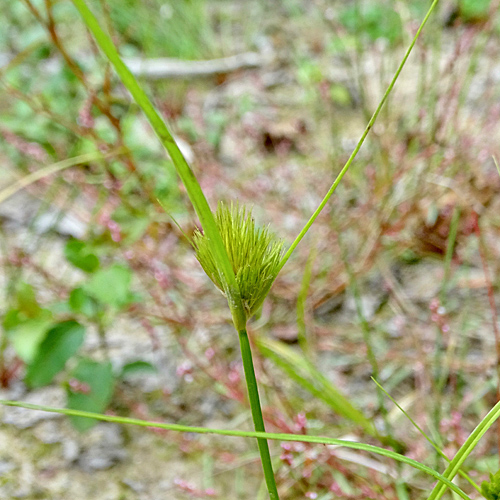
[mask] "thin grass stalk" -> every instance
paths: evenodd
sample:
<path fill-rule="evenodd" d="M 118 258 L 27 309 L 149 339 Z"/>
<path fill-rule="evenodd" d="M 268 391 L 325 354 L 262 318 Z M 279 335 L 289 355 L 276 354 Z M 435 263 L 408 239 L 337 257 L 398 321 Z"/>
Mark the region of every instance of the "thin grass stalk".
<path fill-rule="evenodd" d="M 374 377 L 371 377 L 373 381 L 384 393 L 403 414 L 411 423 L 417 430 L 428 442 L 443 459 L 450 463 L 451 461 L 448 457 L 443 451 L 428 435 L 416 422 L 397 402 L 383 387 Z M 458 472 L 458 474 L 469 482 L 478 492 L 478 493 L 482 494 L 480 486 L 464 471 L 460 469 Z"/>
<path fill-rule="evenodd" d="M 487 288 L 488 299 L 492 317 L 492 326 L 495 340 L 496 360 L 496 370 L 497 376 L 496 397 L 498 403 L 500 400 L 500 331 L 498 325 L 498 313 L 496 305 L 493 285 L 490 274 L 486 254 L 486 245 L 483 239 L 480 227 L 478 214 L 474 212 L 474 230 L 477 238 L 480 257 L 482 265 Z M 497 426 L 497 446 L 500 451 L 500 422 Z"/>
<path fill-rule="evenodd" d="M 305 266 L 301 287 L 297 300 L 296 310 L 297 314 L 298 342 L 307 359 L 311 360 L 311 352 L 312 352 L 310 339 L 308 339 L 306 325 L 306 321 L 305 317 L 306 313 L 306 302 L 312 276 L 312 267 L 317 254 L 316 247 L 312 248 Z"/>
<path fill-rule="evenodd" d="M 260 306 L 276 276 L 274 272 L 280 260 L 282 245 L 267 228 L 257 228 L 250 212 L 237 204 L 227 207 L 220 201 L 215 217 L 216 223 L 230 260 L 240 294 L 240 298 L 247 317 L 251 317 Z M 257 431 L 265 431 L 248 334 L 245 327 L 237 330 L 239 337 L 246 381 L 254 426 Z M 217 263 L 206 235 L 196 230 L 192 243 L 196 251 L 197 258 L 207 274 L 218 288 L 224 289 Z M 271 500 L 278 500 L 278 494 L 273 472 L 267 440 L 258 439 L 258 445 L 264 472 L 265 481 Z"/>
<path fill-rule="evenodd" d="M 492 157 L 495 164 L 497 170 L 500 176 L 500 166 L 495 156 Z"/>
<path fill-rule="evenodd" d="M 372 421 L 365 417 L 363 413 L 351 404 L 350 402 L 307 357 L 302 356 L 286 345 L 270 339 L 261 338 L 257 338 L 256 341 L 257 346 L 264 356 L 270 359 L 287 374 L 290 379 L 296 382 L 318 399 L 323 401 L 335 411 L 335 412 L 359 426 L 368 434 L 382 441 L 384 437 L 379 435 Z"/>
<path fill-rule="evenodd" d="M 447 292 L 450 286 L 451 265 L 457 238 L 460 216 L 460 207 L 455 206 L 450 224 L 450 229 L 448 239 L 444 265 L 444 274 L 439 294 L 440 301 L 443 306 L 445 304 Z"/>
<path fill-rule="evenodd" d="M 283 257 L 280 264 L 279 269 L 281 270 L 288 260 L 295 249 L 326 205 L 338 186 L 343 177 L 353 162 L 375 122 L 381 110 L 388 98 L 417 41 L 424 27 L 431 15 L 439 0 L 434 0 L 418 29 L 399 66 L 381 100 L 366 127 L 354 150 L 323 199 L 318 207 L 298 235 Z"/>
<path fill-rule="evenodd" d="M 432 55 L 430 63 L 430 72 L 431 82 L 438 82 L 440 75 L 440 64 L 442 56 L 443 41 L 442 30 L 438 28 L 440 20 L 438 16 L 434 19 L 435 35 L 432 39 L 433 43 L 432 48 Z M 429 116 L 431 132 L 431 136 L 434 140 L 439 127 L 438 118 L 438 114 L 437 110 L 439 98 L 439 86 L 434 84 L 429 87 L 428 94 L 428 108 L 430 109 Z"/>
<path fill-rule="evenodd" d="M 354 272 L 350 264 L 340 229 L 336 226 L 338 244 L 340 248 L 340 254 L 348 276 L 349 284 L 353 294 L 356 312 L 361 327 L 368 360 L 370 364 L 373 378 L 378 380 L 380 371 L 378 362 L 374 352 L 372 341 L 372 328 L 364 313 L 359 286 Z M 389 439 L 387 440 L 396 451 L 401 448 L 394 436 L 393 429 L 388 417 L 388 412 L 385 403 L 383 391 L 377 386 L 378 411 L 380 411 L 384 423 L 385 431 Z"/>
<path fill-rule="evenodd" d="M 41 179 L 60 171 L 75 166 L 116 156 L 126 152 L 126 148 L 118 148 L 118 149 L 105 154 L 97 152 L 95 153 L 90 153 L 67 159 L 61 161 L 41 168 L 15 181 L 10 185 L 0 191 L 0 203 L 2 203 L 18 192 Z"/>
<path fill-rule="evenodd" d="M 482 420 L 470 435 L 451 461 L 443 475 L 447 480 L 451 482 L 459 471 L 467 457 L 470 455 L 482 437 L 490 428 L 500 416 L 500 402 L 498 402 Z M 428 500 L 439 500 L 445 493 L 449 484 L 442 480 L 441 482 L 437 483 L 428 498 Z"/>
<path fill-rule="evenodd" d="M 245 376 L 250 404 L 254 427 L 257 432 L 265 432 L 265 427 L 261 407 L 251 350 L 247 331 L 244 329 L 238 332 Z M 279 500 L 268 444 L 267 439 L 258 438 L 257 442 L 264 472 L 265 479 L 270 498 L 272 500 Z"/>
<path fill-rule="evenodd" d="M 442 417 L 442 402 L 444 390 L 449 373 L 449 366 L 446 361 L 448 357 L 446 354 L 453 348 L 451 341 L 446 349 L 444 335 L 440 327 L 436 326 L 437 336 L 435 346 L 434 364 L 435 370 L 435 375 L 433 378 L 433 399 L 434 407 L 432 413 L 435 435 L 440 437 L 438 430 Z M 451 267 L 452 259 L 457 237 L 460 214 L 460 209 L 455 207 L 450 224 L 450 229 L 448 237 L 444 266 L 444 274 L 443 279 L 439 293 L 439 301 L 442 307 L 446 307 L 446 296 L 450 285 Z M 440 457 L 439 453 L 435 455 L 435 462 L 437 468 L 440 463 Z"/>
<path fill-rule="evenodd" d="M 300 434 L 272 433 L 223 429 L 216 429 L 200 427 L 194 427 L 177 424 L 171 424 L 148 421 L 126 417 L 120 417 L 64 408 L 57 408 L 16 401 L 0 400 L 0 405 L 11 406 L 71 416 L 88 418 L 125 425 L 134 425 L 142 427 L 165 429 L 170 431 L 240 437 L 245 438 L 259 438 L 271 440 L 290 442 L 300 442 L 335 446 L 368 452 L 393 459 L 406 464 L 437 479 L 445 488 L 449 488 L 465 500 L 471 500 L 470 497 L 448 479 L 429 467 L 415 460 L 390 450 L 372 445 L 358 442 L 320 436 L 313 436 Z M 487 420 L 490 426 L 492 422 L 490 417 L 497 418 L 500 413 L 500 404 L 497 404 L 483 421 L 481 425 Z"/>

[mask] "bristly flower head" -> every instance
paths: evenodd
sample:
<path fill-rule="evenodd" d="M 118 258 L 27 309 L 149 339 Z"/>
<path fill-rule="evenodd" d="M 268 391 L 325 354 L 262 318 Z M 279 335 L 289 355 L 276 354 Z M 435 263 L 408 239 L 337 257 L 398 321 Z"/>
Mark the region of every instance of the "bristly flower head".
<path fill-rule="evenodd" d="M 269 229 L 256 227 L 255 222 L 250 211 L 238 204 L 231 204 L 229 207 L 220 202 L 215 215 L 215 219 L 234 272 L 247 318 L 254 314 L 267 295 L 278 273 L 282 253 L 283 245 Z M 193 241 L 196 251 L 196 257 L 207 274 L 218 288 L 223 292 L 227 289 L 213 253 L 210 241 L 200 231 L 196 230 Z"/>

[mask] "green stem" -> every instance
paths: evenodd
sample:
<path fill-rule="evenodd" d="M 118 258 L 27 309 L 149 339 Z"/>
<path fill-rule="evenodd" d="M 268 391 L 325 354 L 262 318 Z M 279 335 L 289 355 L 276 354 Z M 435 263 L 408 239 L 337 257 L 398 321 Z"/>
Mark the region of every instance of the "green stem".
<path fill-rule="evenodd" d="M 327 193 L 316 210 L 312 215 L 306 224 L 283 257 L 280 263 L 279 270 L 281 270 L 288 260 L 295 249 L 307 232 L 323 209 L 334 192 L 345 174 L 354 160 L 362 146 L 369 132 L 373 126 L 383 106 L 387 100 L 418 38 L 439 0 L 434 0 L 404 56 L 398 68 L 383 97 L 368 123 L 354 150 Z"/>
<path fill-rule="evenodd" d="M 154 428 L 158 428 L 178 432 L 185 432 L 247 438 L 258 438 L 289 442 L 302 442 L 345 447 L 349 449 L 360 450 L 390 458 L 409 465 L 417 470 L 423 472 L 436 479 L 445 485 L 465 500 L 472 500 L 459 487 L 433 469 L 417 461 L 388 449 L 354 441 L 349 441 L 327 437 L 319 436 L 301 435 L 281 433 L 266 433 L 258 431 L 246 431 L 197 427 L 141 420 L 127 417 L 120 417 L 64 408 L 56 408 L 15 401 L 0 400 L 0 405 L 12 406 L 61 414 L 68 416 L 75 416 L 87 418 L 93 418 L 100 421 Z M 500 414 L 500 402 L 493 409 L 485 418 L 488 422 L 488 427 L 492 425 L 494 421 Z"/>
<path fill-rule="evenodd" d="M 196 178 L 170 132 L 165 122 L 160 116 L 145 92 L 139 84 L 134 76 L 122 60 L 110 37 L 103 31 L 94 15 L 83 0 L 71 0 L 100 48 L 114 68 L 120 79 L 144 113 L 162 144 L 170 156 L 177 172 L 185 187 L 190 200 L 194 207 L 206 236 L 210 239 L 215 257 L 224 278 L 225 291 L 236 329 L 244 328 L 246 321 L 246 317 L 235 276 L 220 234 L 206 198 Z"/>
<path fill-rule="evenodd" d="M 71 158 L 66 159 L 48 166 L 39 169 L 14 182 L 0 191 L 0 203 L 2 203 L 21 190 L 43 178 L 65 169 L 78 165 L 95 161 L 100 160 L 125 153 L 126 149 L 122 147 L 105 154 L 98 152 L 86 154 Z"/>
<path fill-rule="evenodd" d="M 258 432 L 265 432 L 265 428 L 262 413 L 252 357 L 248 335 L 246 329 L 241 329 L 238 332 L 243 363 L 251 410 L 255 430 Z M 277 488 L 274 476 L 267 439 L 258 438 L 257 440 L 266 482 L 269 494 L 270 500 L 279 500 Z"/>

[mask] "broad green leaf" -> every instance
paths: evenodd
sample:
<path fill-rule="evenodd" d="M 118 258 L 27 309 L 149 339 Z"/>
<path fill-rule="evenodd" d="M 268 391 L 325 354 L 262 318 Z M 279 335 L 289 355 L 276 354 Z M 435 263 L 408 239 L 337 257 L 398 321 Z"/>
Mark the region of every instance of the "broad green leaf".
<path fill-rule="evenodd" d="M 68 301 L 69 306 L 74 313 L 80 313 L 85 315 L 91 317 L 95 316 L 97 312 L 97 305 L 95 300 L 81 287 L 77 287 L 71 291 Z"/>
<path fill-rule="evenodd" d="M 89 283 L 85 285 L 84 290 L 98 301 L 104 304 L 110 305 L 119 308 L 127 304 L 131 303 L 130 285 L 132 277 L 131 269 L 122 265 L 116 264 L 109 268 L 100 270 L 93 275 Z"/>
<path fill-rule="evenodd" d="M 111 401 L 115 380 L 110 362 L 99 363 L 88 359 L 82 359 L 71 374 L 71 378 L 81 384 L 81 389 L 76 388 L 70 384 L 67 390 L 68 402 L 67 407 L 74 410 L 81 410 L 99 413 L 103 412 Z M 77 430 L 83 432 L 89 429 L 97 423 L 97 420 L 78 417 L 71 417 L 71 422 Z"/>
<path fill-rule="evenodd" d="M 352 104 L 352 98 L 347 87 L 345 85 L 338 83 L 332 83 L 330 86 L 330 97 L 335 104 L 346 107 Z"/>
<path fill-rule="evenodd" d="M 83 342 L 84 338 L 84 327 L 75 321 L 71 320 L 56 325 L 48 331 L 44 339 L 41 343 L 35 357 L 26 372 L 25 381 L 28 386 L 33 388 L 43 386 L 49 384 L 58 373 L 63 370 L 67 362 L 77 351 Z"/>
<path fill-rule="evenodd" d="M 53 317 L 51 312 L 45 309 L 40 309 L 38 315 L 33 318 L 27 318 L 17 310 L 11 310 L 5 316 L 3 325 L 6 333 L 11 343 L 19 357 L 26 363 L 31 363 L 35 357 L 41 343 L 45 337 L 49 328 L 53 323 Z"/>
<path fill-rule="evenodd" d="M 99 260 L 97 256 L 91 252 L 88 246 L 84 241 L 73 239 L 68 241 L 64 250 L 66 259 L 76 267 L 86 272 L 91 273 L 95 271 L 99 268 Z"/>
<path fill-rule="evenodd" d="M 3 327 L 16 352 L 24 362 L 29 363 L 33 360 L 40 344 L 44 338 L 48 329 L 53 322 L 52 317 L 52 313 L 48 310 L 41 308 L 37 301 L 34 288 L 30 284 L 23 282 L 18 282 L 15 293 L 15 307 L 6 312 L 3 322 Z"/>

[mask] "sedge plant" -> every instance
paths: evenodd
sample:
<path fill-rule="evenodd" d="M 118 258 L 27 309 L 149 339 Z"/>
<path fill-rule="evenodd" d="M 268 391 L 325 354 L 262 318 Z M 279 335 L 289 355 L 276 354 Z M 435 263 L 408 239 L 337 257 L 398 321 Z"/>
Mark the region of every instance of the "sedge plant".
<path fill-rule="evenodd" d="M 257 228 L 249 210 L 237 204 L 229 205 L 220 204 L 214 215 L 196 178 L 172 136 L 165 122 L 160 116 L 142 88 L 122 60 L 110 37 L 101 27 L 98 20 L 83 0 L 72 0 L 93 37 L 136 102 L 140 106 L 169 155 L 193 205 L 201 223 L 202 231 L 196 232 L 193 240 L 198 260 L 211 279 L 227 298 L 234 325 L 239 337 L 244 370 L 253 420 L 256 432 L 246 434 L 257 439 L 267 488 L 271 500 L 279 500 L 278 491 L 273 471 L 269 449 L 264 424 L 247 329 L 247 322 L 264 300 L 278 274 L 327 203 L 355 158 L 393 88 L 423 28 L 439 0 L 433 1 L 383 97 L 367 125 L 356 147 L 318 207 L 287 251 L 283 253 L 283 245 L 268 228 Z M 469 498 L 451 482 L 455 468 L 449 470 L 443 479 L 438 473 L 421 465 L 417 466 L 439 480 L 440 489 L 434 492 L 435 499 L 448 487 L 452 489 L 463 498 Z M 408 462 L 407 458 L 384 449 L 385 455 Z M 358 445 L 359 449 L 367 449 L 368 445 Z M 281 435 L 275 439 L 289 440 Z M 309 442 L 327 442 L 323 440 Z"/>
<path fill-rule="evenodd" d="M 283 245 L 269 229 L 257 227 L 250 211 L 238 204 L 227 206 L 220 202 L 215 215 L 215 220 L 231 265 L 239 292 L 240 304 L 231 304 L 232 297 L 226 294 L 231 310 L 243 309 L 243 315 L 233 316 L 234 324 L 238 333 L 253 422 L 256 432 L 266 432 L 262 413 L 249 340 L 245 323 L 258 309 L 267 295 L 278 273 Z M 217 261 L 217 256 L 213 250 L 210 239 L 200 231 L 196 231 L 193 240 L 197 258 L 207 274 L 217 287 L 224 293 L 227 287 Z M 279 499 L 267 441 L 263 439 L 257 439 L 268 491 L 271 499 Z"/>

